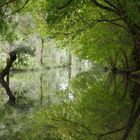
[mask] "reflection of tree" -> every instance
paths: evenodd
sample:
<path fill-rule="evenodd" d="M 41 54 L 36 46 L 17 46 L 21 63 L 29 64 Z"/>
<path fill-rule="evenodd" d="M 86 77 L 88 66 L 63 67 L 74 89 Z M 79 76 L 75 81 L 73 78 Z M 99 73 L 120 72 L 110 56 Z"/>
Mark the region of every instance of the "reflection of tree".
<path fill-rule="evenodd" d="M 123 140 L 126 140 L 128 138 L 129 134 L 135 125 L 137 120 L 138 120 L 138 118 L 140 114 L 140 103 L 138 102 L 139 100 L 140 95 L 139 97 L 140 93 L 140 85 L 136 82 L 133 83 L 132 92 L 131 90 L 132 93 L 131 98 L 132 96 L 132 100 L 133 104 L 132 102 L 132 107 L 129 119 L 127 125 L 125 133 L 123 137 Z"/>
<path fill-rule="evenodd" d="M 82 130 L 86 131 L 88 135 L 93 136 L 94 136 L 98 139 L 96 140 L 99 140 L 105 136 L 120 132 L 121 131 L 122 131 L 126 128 L 124 127 L 110 131 L 103 133 L 97 133 L 92 130 L 86 126 L 86 125 L 79 122 L 77 122 L 64 118 L 62 118 L 58 120 L 53 118 L 53 121 L 60 122 L 64 122 L 64 124 L 69 123 L 72 128 L 73 125 L 74 129 L 76 128 L 79 133 L 82 133 Z"/>
<path fill-rule="evenodd" d="M 128 92 L 128 88 L 130 88 L 131 96 L 130 94 L 132 101 L 132 105 L 130 115 L 128 121 L 126 125 L 124 134 L 122 139 L 125 140 L 127 140 L 129 136 L 130 133 L 134 127 L 137 121 L 140 114 L 140 103 L 137 101 L 139 101 L 140 89 L 140 84 L 139 84 L 136 82 L 130 80 L 127 74 L 125 77 L 124 75 L 124 81 L 123 79 L 124 85 L 124 93 L 122 97 L 122 99 L 126 99 L 125 98 Z M 108 87 L 111 83 L 113 83 L 114 89 L 114 93 L 116 93 L 118 86 L 117 88 L 116 79 L 116 75 L 112 75 L 111 73 L 111 77 L 108 78 L 106 84 L 107 82 Z"/>
<path fill-rule="evenodd" d="M 99 140 L 103 137 L 109 135 L 116 133 L 117 133 L 124 130 L 125 128 L 126 127 L 122 127 L 122 128 L 110 131 L 103 134 L 98 134 L 97 140 L 98 139 Z"/>
<path fill-rule="evenodd" d="M 41 73 L 40 78 L 40 93 L 41 95 L 40 100 L 41 105 L 43 101 L 43 75 Z"/>
<path fill-rule="evenodd" d="M 72 76 L 72 69 L 71 64 L 68 68 L 68 77 L 69 81 L 68 79 L 69 83 Z"/>
<path fill-rule="evenodd" d="M 42 42 L 41 47 L 41 52 L 40 56 L 41 54 L 40 59 L 40 63 L 42 67 L 43 64 L 43 58 L 44 46 L 44 41 L 45 41 L 42 37 L 41 39 L 41 44 Z"/>
<path fill-rule="evenodd" d="M 8 84 L 4 79 L 0 78 L 0 82 L 2 86 L 6 91 L 7 95 L 9 96 L 9 100 L 8 103 L 10 104 L 15 103 L 15 99 L 14 95 L 13 95 L 11 90 L 10 89 Z"/>
<path fill-rule="evenodd" d="M 129 79 L 127 74 L 124 78 L 125 87 L 124 92 L 122 99 L 125 99 L 126 96 L 128 91 Z"/>
<path fill-rule="evenodd" d="M 115 138 L 117 135 L 117 139 L 127 140 L 128 138 L 132 136 L 136 138 L 136 132 L 133 131 L 138 119 L 140 112 L 140 105 L 139 100 L 140 90 L 140 86 L 138 83 L 134 82 L 129 79 L 128 75 L 116 75 L 110 74 L 108 78 L 104 87 L 101 86 L 104 85 L 104 79 L 101 80 L 96 82 L 96 79 L 93 78 L 95 77 L 89 74 L 91 73 L 86 73 L 86 75 L 82 74 L 76 77 L 74 81 L 73 82 L 73 88 L 74 88 L 79 92 L 80 90 L 80 95 L 82 99 L 82 109 L 83 121 L 88 129 L 92 132 L 94 132 L 92 136 L 97 138 L 98 140 Z M 91 126 L 89 122 L 93 123 L 94 122 L 95 124 L 95 128 L 94 128 L 91 123 Z M 130 97 L 130 93 L 132 100 L 132 104 L 130 104 L 131 102 Z M 130 136 L 131 130 L 132 131 L 132 135 Z M 107 88 L 107 92 L 106 92 L 105 88 Z M 84 95 L 86 97 L 83 97 L 83 93 Z M 88 114 L 89 112 L 89 116 L 88 118 Z M 96 131 L 96 127 L 98 128 Z M 108 114 L 104 113 L 107 112 Z"/>

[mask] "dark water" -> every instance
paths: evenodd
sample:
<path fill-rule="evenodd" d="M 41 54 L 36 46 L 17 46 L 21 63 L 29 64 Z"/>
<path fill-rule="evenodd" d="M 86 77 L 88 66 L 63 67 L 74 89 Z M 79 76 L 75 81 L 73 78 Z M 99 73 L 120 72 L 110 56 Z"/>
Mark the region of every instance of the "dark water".
<path fill-rule="evenodd" d="M 140 110 L 140 101 L 139 97 L 140 93 L 140 86 L 138 82 L 129 80 L 127 77 L 119 76 L 114 76 L 105 72 L 99 67 L 95 67 L 88 71 L 74 70 L 70 68 L 63 68 L 30 72 L 17 73 L 10 76 L 10 88 L 17 99 L 15 106 L 10 106 L 6 104 L 8 98 L 3 87 L 0 88 L 0 140 L 70 140 L 140 140 L 140 122 L 139 118 Z"/>

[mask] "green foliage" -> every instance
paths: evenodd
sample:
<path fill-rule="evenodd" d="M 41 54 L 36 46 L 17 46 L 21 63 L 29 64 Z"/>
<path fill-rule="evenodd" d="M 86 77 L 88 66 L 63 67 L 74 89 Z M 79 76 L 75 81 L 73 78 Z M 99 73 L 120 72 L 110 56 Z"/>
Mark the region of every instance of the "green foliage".
<path fill-rule="evenodd" d="M 34 50 L 29 46 L 24 46 L 22 45 L 18 47 L 13 50 L 17 55 L 26 54 L 33 56 L 34 56 L 34 54 L 35 50 Z"/>
<path fill-rule="evenodd" d="M 122 99 L 125 89 L 124 83 L 121 83 L 122 79 L 120 76 L 116 77 L 116 83 L 110 83 L 109 87 L 105 87 L 105 83 L 108 73 L 104 73 L 101 69 L 97 68 L 88 72 L 78 74 L 75 78 L 71 79 L 71 82 L 68 88 L 64 91 L 59 91 L 59 96 L 56 90 L 57 101 L 60 99 L 61 102 L 47 104 L 49 96 L 47 96 L 49 87 L 46 79 L 50 84 L 50 79 L 47 75 L 43 75 L 42 81 L 43 93 L 44 104 L 40 104 L 37 100 L 30 99 L 34 97 L 33 92 L 41 94 L 38 90 L 38 83 L 38 75 L 35 73 L 26 73 L 18 75 L 14 75 L 11 80 L 18 84 L 14 93 L 17 98 L 16 106 L 12 107 L 6 106 L 1 105 L 0 118 L 0 124 L 5 126 L 1 129 L 2 135 L 0 135 L 0 138 L 12 140 L 16 139 L 23 140 L 37 140 L 38 138 L 42 140 L 46 139 L 55 140 L 86 140 L 96 140 L 98 135 L 107 133 L 122 128 L 127 124 L 131 110 L 131 105 L 132 101 L 130 97 L 131 92 L 135 83 L 131 84 L 129 87 L 127 95 L 125 99 Z M 121 139 L 125 131 L 119 131 L 119 132 L 108 134 L 101 138 L 105 140 L 111 139 L 112 140 Z M 135 126 L 130 133 L 129 139 L 132 140 L 136 138 L 137 133 L 138 129 L 138 125 Z M 66 95 L 71 91 L 73 94 L 75 100 L 68 100 Z M 37 79 L 36 86 L 34 84 Z M 27 95 L 31 93 L 31 97 Z M 45 71 L 44 74 L 45 74 L 49 71 Z M 35 87 L 37 87 L 37 92 L 35 88 Z M 51 82 L 54 82 L 53 79 Z"/>
<path fill-rule="evenodd" d="M 112 140 L 121 139 L 124 134 L 124 131 L 120 131 L 116 133 L 111 133 L 111 131 L 126 127 L 132 107 L 131 102 L 135 100 L 136 95 L 138 99 L 138 94 L 133 94 L 135 85 L 140 86 L 135 83 L 131 84 L 128 90 L 129 92 L 128 96 L 125 95 L 126 89 L 125 84 L 122 84 L 122 78 L 118 76 L 109 86 L 104 84 L 108 75 L 99 69 L 93 71 L 87 72 L 79 74 L 72 80 L 69 86 L 63 92 L 59 89 L 54 90 L 55 87 L 59 86 L 60 81 L 54 86 L 54 75 L 48 79 L 50 73 L 45 76 L 49 81 L 48 83 L 42 78 L 43 73 L 35 82 L 36 75 L 28 75 L 21 73 L 22 77 L 20 80 L 18 75 L 14 80 L 16 81 L 16 90 L 13 94 L 17 97 L 16 106 L 12 107 L 1 105 L 0 114 L 0 127 L 1 131 L 0 135 L 0 139 L 7 140 L 47 140 L 92 140 L 97 139 L 100 135 L 105 140 Z M 99 0 L 98 2 L 109 8 L 115 8 L 106 2 L 111 2 L 117 9 L 120 14 L 116 14 L 111 10 L 107 10 L 96 5 L 93 1 L 87 0 L 34 0 L 30 0 L 29 4 L 20 15 L 19 11 L 17 16 L 23 16 L 32 15 L 25 23 L 26 20 L 16 21 L 14 13 L 24 5 L 24 0 L 11 1 L 7 6 L 6 1 L 0 0 L 0 33 L 3 40 L 12 44 L 15 41 L 21 41 L 25 37 L 28 41 L 29 34 L 37 33 L 42 40 L 47 37 L 54 38 L 58 46 L 67 48 L 78 56 L 96 62 L 106 63 L 105 60 L 106 57 L 117 57 L 119 67 L 124 57 L 120 50 L 124 50 L 129 57 L 132 51 L 133 39 L 130 28 L 135 30 L 133 31 L 139 31 L 140 20 L 139 15 L 139 0 L 110 0 L 112 1 Z M 34 50 L 29 47 L 22 46 L 12 50 L 16 52 L 18 60 L 14 63 L 17 67 L 26 66 L 31 58 L 34 54 Z M 138 125 L 136 125 L 130 134 L 130 139 L 136 139 L 136 130 L 138 130 Z M 74 96 L 73 100 L 68 99 L 67 96 L 70 92 Z M 38 102 L 38 98 L 34 100 L 30 98 L 37 97 L 38 93 L 42 94 Z M 57 103 L 51 104 L 50 101 L 51 97 Z M 45 98 L 45 105 L 42 105 L 42 98 Z M 53 89 L 48 90 L 52 84 Z M 127 60 L 131 63 L 131 57 Z M 1 99 L 1 104 L 4 102 L 2 97 Z M 117 7 L 121 5 L 121 10 Z M 24 84 L 25 90 L 22 89 Z M 124 94 L 126 99 L 123 100 Z M 57 96 L 56 100 L 53 96 Z M 136 27 L 135 29 L 131 27 Z"/>
<path fill-rule="evenodd" d="M 129 27 L 136 28 L 139 32 L 139 27 L 140 23 L 139 19 L 139 10 L 138 12 L 139 2 L 134 0 L 127 1 L 119 0 L 118 2 L 113 0 L 108 2 L 102 0 L 100 1 L 96 0 L 101 4 L 114 10 L 118 10 L 117 12 L 113 12 L 96 5 L 94 2 L 87 0 L 81 0 L 75 1 L 77 0 L 67 1 L 56 1 L 48 0 L 48 5 L 46 6 L 48 15 L 47 19 L 49 34 L 57 40 L 61 40 L 60 46 L 67 47 L 73 52 L 77 55 L 82 58 L 90 59 L 92 61 L 97 61 L 102 63 L 106 63 L 105 62 L 106 57 L 114 56 L 116 52 L 119 58 L 124 59 L 121 53 L 120 49 L 126 50 L 126 55 L 132 59 L 133 37 L 131 33 Z M 123 18 L 127 17 L 127 19 Z M 122 9 L 122 14 L 121 12 Z"/>
<path fill-rule="evenodd" d="M 17 60 L 15 61 L 14 65 L 20 68 L 20 67 L 24 66 L 28 66 L 28 58 L 29 60 L 32 55 L 32 58 L 35 54 L 34 55 L 35 51 L 36 50 L 34 50 L 30 47 L 21 46 L 17 48 L 12 51 L 16 52 L 17 56 Z"/>
<path fill-rule="evenodd" d="M 0 30 L 1 38 L 5 41 L 7 41 L 11 43 L 15 40 L 16 36 L 14 31 L 15 25 L 15 19 L 13 15 L 19 12 L 23 9 L 27 2 L 28 1 L 23 0 L 19 0 L 7 1 L 3 1 L 1 0 L 0 3 Z"/>
<path fill-rule="evenodd" d="M 15 107 L 18 109 L 23 111 L 23 110 L 27 111 L 28 110 L 32 107 L 34 106 L 34 101 L 33 101 L 27 97 L 26 96 L 25 94 L 29 91 L 26 89 L 22 89 L 24 88 L 20 89 L 16 89 L 18 90 L 14 91 L 14 94 L 16 98 L 16 103 Z"/>

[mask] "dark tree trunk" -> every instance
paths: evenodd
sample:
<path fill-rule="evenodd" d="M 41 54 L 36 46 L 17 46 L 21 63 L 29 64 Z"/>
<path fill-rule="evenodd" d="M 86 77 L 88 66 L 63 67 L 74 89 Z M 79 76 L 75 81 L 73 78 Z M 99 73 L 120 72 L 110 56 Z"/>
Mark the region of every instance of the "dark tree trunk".
<path fill-rule="evenodd" d="M 11 72 L 8 72 L 6 77 L 6 81 L 9 87 L 9 73 Z M 9 63 L 9 59 L 7 59 L 7 65 Z"/>
<path fill-rule="evenodd" d="M 3 87 L 6 91 L 6 92 L 9 97 L 9 102 L 7 103 L 11 104 L 15 104 L 15 98 L 13 94 L 12 93 L 12 92 L 9 87 L 9 72 L 12 65 L 16 59 L 16 51 L 15 53 L 14 51 L 9 54 L 10 57 L 8 61 L 7 60 L 7 65 L 6 66 L 2 71 L 0 74 L 0 82 Z M 7 83 L 4 78 L 5 78 L 6 75 L 7 77 L 6 81 L 7 79 Z"/>
<path fill-rule="evenodd" d="M 132 118 L 130 118 L 132 119 L 128 121 L 130 122 L 128 122 L 126 130 L 124 136 L 123 135 L 123 140 L 127 140 L 128 137 L 131 131 L 135 125 L 138 118 L 140 114 L 140 104 L 139 104 L 135 112 L 134 113 Z"/>
<path fill-rule="evenodd" d="M 8 83 L 2 78 L 0 78 L 0 82 L 2 86 L 5 90 L 8 96 L 9 96 L 9 100 L 8 103 L 11 104 L 15 104 L 15 100 L 16 100 L 13 94 L 12 93 L 12 92 L 9 87 Z"/>
<path fill-rule="evenodd" d="M 7 73 L 6 80 L 6 81 L 9 87 L 9 73 Z"/>
<path fill-rule="evenodd" d="M 138 120 L 140 113 L 140 103 L 138 102 L 139 100 L 140 95 L 139 97 L 140 93 L 140 85 L 139 84 L 135 82 L 134 85 L 133 89 L 132 90 L 133 95 L 131 95 L 132 100 L 133 98 L 133 103 L 130 115 L 126 128 L 125 132 L 123 136 L 123 140 L 127 140 L 131 132 L 135 125 L 137 120 Z"/>
<path fill-rule="evenodd" d="M 10 57 L 9 61 L 8 61 L 6 66 L 2 71 L 0 75 L 1 78 L 4 78 L 9 72 L 9 71 L 12 66 L 12 65 L 16 59 L 16 53 L 14 52 L 12 52 L 8 55 L 10 55 Z"/>

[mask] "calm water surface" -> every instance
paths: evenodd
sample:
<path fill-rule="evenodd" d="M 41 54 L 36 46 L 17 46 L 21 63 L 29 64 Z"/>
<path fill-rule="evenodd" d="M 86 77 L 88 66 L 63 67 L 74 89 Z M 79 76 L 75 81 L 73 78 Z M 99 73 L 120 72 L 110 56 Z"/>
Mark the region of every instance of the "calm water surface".
<path fill-rule="evenodd" d="M 17 99 L 15 106 L 10 106 L 7 104 L 8 98 L 3 88 L 0 88 L 0 140 L 71 140 L 140 140 L 140 122 L 139 118 L 140 110 L 140 102 L 139 98 L 140 92 L 140 86 L 138 82 L 130 81 L 127 77 L 119 76 L 113 76 L 98 66 L 93 66 L 93 68 L 89 69 L 84 66 L 79 68 L 68 67 L 66 68 L 56 68 L 48 70 L 43 70 L 31 72 L 26 72 L 11 74 L 10 79 L 10 88 Z"/>

